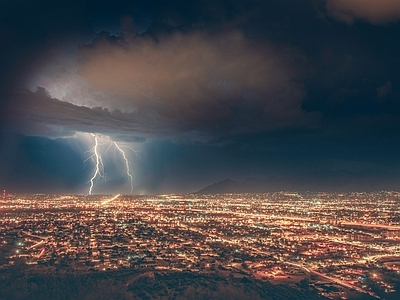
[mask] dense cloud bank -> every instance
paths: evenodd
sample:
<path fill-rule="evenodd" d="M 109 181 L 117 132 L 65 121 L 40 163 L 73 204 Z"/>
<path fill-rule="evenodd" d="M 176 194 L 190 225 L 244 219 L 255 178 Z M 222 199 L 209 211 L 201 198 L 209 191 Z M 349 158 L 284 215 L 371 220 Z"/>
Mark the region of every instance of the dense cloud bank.
<path fill-rule="evenodd" d="M 50 144 L 42 141 L 51 139 L 67 149 L 71 146 L 60 141 L 89 136 L 87 147 L 91 147 L 90 132 L 112 140 L 144 146 L 142 170 L 136 170 L 138 183 L 148 187 L 147 191 L 172 191 L 172 186 L 179 186 L 178 190 L 194 191 L 196 179 L 199 187 L 226 178 L 242 179 L 277 174 L 300 174 L 304 171 L 337 170 L 359 171 L 369 169 L 395 171 L 400 165 L 398 154 L 400 150 L 400 84 L 398 55 L 400 51 L 399 30 L 399 1 L 339 0 L 229 0 L 213 1 L 203 0 L 91 1 L 38 0 L 34 1 L 0 1 L 0 140 L 2 147 L 0 166 L 10 166 L 10 162 L 19 160 L 11 153 L 26 153 L 23 143 L 9 143 L 15 133 L 25 136 L 41 136 L 39 140 L 32 140 L 28 150 L 34 152 Z M 22 165 L 17 164 L 12 180 L 4 170 L 0 177 L 0 184 L 27 177 Z M 32 175 L 40 167 L 32 163 Z M 89 171 L 81 180 L 87 183 Z"/>
<path fill-rule="evenodd" d="M 365 20 L 374 24 L 382 24 L 397 21 L 400 17 L 400 2 L 396 0 L 378 0 L 380 1 L 372 0 L 327 0 L 327 8 L 330 13 L 338 19 L 349 23 L 353 23 L 357 19 Z"/>

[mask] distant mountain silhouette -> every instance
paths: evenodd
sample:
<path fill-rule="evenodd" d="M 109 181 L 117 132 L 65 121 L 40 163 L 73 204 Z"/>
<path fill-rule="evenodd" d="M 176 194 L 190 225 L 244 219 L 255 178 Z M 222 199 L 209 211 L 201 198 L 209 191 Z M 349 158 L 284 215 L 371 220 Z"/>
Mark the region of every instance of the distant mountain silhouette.
<path fill-rule="evenodd" d="M 243 181 L 236 181 L 228 179 L 210 185 L 196 192 L 202 194 L 242 193 L 255 193 L 283 191 L 313 191 L 340 192 L 361 191 L 400 190 L 400 173 L 369 169 L 357 172 L 341 171 L 322 171 L 314 173 L 304 174 L 300 176 L 290 176 L 284 177 L 272 176 L 262 179 L 249 178 Z"/>

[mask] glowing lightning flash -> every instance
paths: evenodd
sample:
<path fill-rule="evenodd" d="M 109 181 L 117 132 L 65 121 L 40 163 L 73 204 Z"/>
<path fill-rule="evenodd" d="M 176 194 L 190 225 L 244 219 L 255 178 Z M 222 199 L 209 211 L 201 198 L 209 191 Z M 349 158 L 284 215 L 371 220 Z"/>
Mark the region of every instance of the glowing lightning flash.
<path fill-rule="evenodd" d="M 86 160 L 91 159 L 96 162 L 95 163 L 95 171 L 91 179 L 90 180 L 90 187 L 88 192 L 91 196 L 94 184 L 94 180 L 98 177 L 104 178 L 105 180 L 104 171 L 104 167 L 103 163 L 102 158 L 98 151 L 98 139 L 96 135 L 92 134 L 95 140 L 95 144 L 93 148 L 89 151 L 88 152 L 93 154 L 84 161 L 88 161 Z"/>
<path fill-rule="evenodd" d="M 126 167 L 126 171 L 127 175 L 130 179 L 131 191 L 130 193 L 132 194 L 133 190 L 133 178 L 130 172 L 130 167 L 129 162 L 124 151 L 121 148 L 115 141 L 114 143 L 115 147 L 120 151 L 122 155 L 125 162 Z"/>
<path fill-rule="evenodd" d="M 132 150 L 139 158 L 138 153 L 133 149 L 127 146 L 120 146 L 115 142 L 111 142 L 105 152 L 102 152 L 100 148 L 101 144 L 99 143 L 99 139 L 97 135 L 91 134 L 94 138 L 94 146 L 89 151 L 85 152 L 91 154 L 85 161 L 85 162 L 90 159 L 94 162 L 95 166 L 93 174 L 90 180 L 89 179 L 90 185 L 89 189 L 87 194 L 91 195 L 94 187 L 95 182 L 98 178 L 102 178 L 106 181 L 106 176 L 104 170 L 104 166 L 101 152 L 105 155 L 110 149 L 114 144 L 114 158 L 116 161 L 116 157 L 115 153 L 117 149 L 120 153 L 125 163 L 126 171 L 126 176 L 130 178 L 131 195 L 133 191 L 133 177 L 131 173 L 129 161 L 123 148 L 125 147 Z"/>

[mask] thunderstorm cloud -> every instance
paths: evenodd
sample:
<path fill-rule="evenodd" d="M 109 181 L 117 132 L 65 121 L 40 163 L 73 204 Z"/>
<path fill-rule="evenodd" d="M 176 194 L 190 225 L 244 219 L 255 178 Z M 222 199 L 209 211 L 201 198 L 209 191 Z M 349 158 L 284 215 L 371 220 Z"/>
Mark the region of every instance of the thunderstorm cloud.
<path fill-rule="evenodd" d="M 397 172 L 400 168 L 400 97 L 399 58 L 400 0 L 194 0 L 190 1 L 174 0 L 112 0 L 26 0 L 0 2 L 0 187 L 19 191 L 48 191 L 87 192 L 87 183 L 93 174 L 91 160 L 84 162 L 94 142 L 92 134 L 99 136 L 105 151 L 113 141 L 139 151 L 140 159 L 131 151 L 135 183 L 138 189 L 147 193 L 190 192 L 224 179 L 266 178 L 270 176 L 294 176 L 296 182 L 303 181 L 307 173 L 317 171 L 361 171 L 371 169 Z M 113 174 L 127 169 L 122 163 L 106 173 Z M 126 176 L 110 185 L 117 192 Z M 114 161 L 113 150 L 109 148 L 110 162 Z M 358 182 L 365 182 L 360 172 Z M 382 181 L 392 177 L 384 175 Z"/>
<path fill-rule="evenodd" d="M 123 140 L 138 141 L 142 141 L 147 137 L 154 137 L 157 132 L 157 136 L 165 136 L 170 134 L 165 128 L 166 121 L 161 124 L 160 117 L 154 114 L 150 115 L 131 113 L 125 113 L 119 110 L 110 111 L 107 109 L 97 107 L 91 108 L 76 105 L 50 97 L 45 89 L 41 88 L 34 92 L 26 90 L 12 95 L 6 118 L 10 126 L 14 127 L 15 131 L 30 135 L 34 135 L 56 137 L 63 137 L 72 136 L 77 132 L 100 133 L 106 135 L 111 135 L 116 136 Z"/>
<path fill-rule="evenodd" d="M 306 94 L 295 70 L 290 64 L 293 60 L 291 51 L 280 52 L 272 46 L 258 43 L 248 38 L 240 31 L 232 31 L 222 34 L 211 34 L 199 31 L 186 33 L 178 32 L 160 35 L 157 39 L 149 36 L 123 36 L 117 37 L 102 33 L 90 44 L 82 46 L 80 50 L 76 77 L 67 72 L 61 72 L 54 76 L 47 74 L 47 80 L 38 81 L 51 94 L 46 96 L 42 93 L 40 100 L 52 102 L 54 105 L 23 105 L 25 111 L 24 118 L 28 121 L 29 117 L 36 123 L 40 120 L 56 126 L 78 130 L 95 131 L 144 135 L 168 136 L 197 131 L 200 140 L 204 140 L 204 135 L 213 136 L 299 126 L 310 123 L 310 116 L 301 110 L 301 102 Z M 36 112 L 41 117 L 36 117 L 32 111 Z M 59 87 L 64 80 L 64 88 Z M 52 109 L 56 105 L 61 107 Z"/>
<path fill-rule="evenodd" d="M 366 20 L 373 24 L 381 24 L 396 21 L 400 18 L 400 1 L 396 0 L 327 0 L 327 9 L 332 15 L 338 19 L 349 23 L 353 23 L 355 19 L 359 19 Z"/>

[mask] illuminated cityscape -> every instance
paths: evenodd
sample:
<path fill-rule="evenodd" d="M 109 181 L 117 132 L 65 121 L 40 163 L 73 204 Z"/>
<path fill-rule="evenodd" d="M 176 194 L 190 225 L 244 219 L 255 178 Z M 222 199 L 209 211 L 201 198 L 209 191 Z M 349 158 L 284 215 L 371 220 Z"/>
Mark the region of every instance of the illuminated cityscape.
<path fill-rule="evenodd" d="M 0 251 L 5 256 L 0 267 L 3 270 L 12 269 L 18 261 L 36 272 L 108 272 L 114 270 L 149 270 L 171 272 L 188 272 L 202 274 L 213 274 L 228 278 L 250 278 L 277 284 L 281 283 L 295 286 L 306 282 L 321 295 L 333 299 L 348 298 L 355 294 L 384 299 L 399 292 L 397 288 L 400 278 L 400 192 L 360 193 L 280 193 L 200 195 L 196 194 L 147 196 L 41 195 L 5 195 L 0 206 Z"/>

